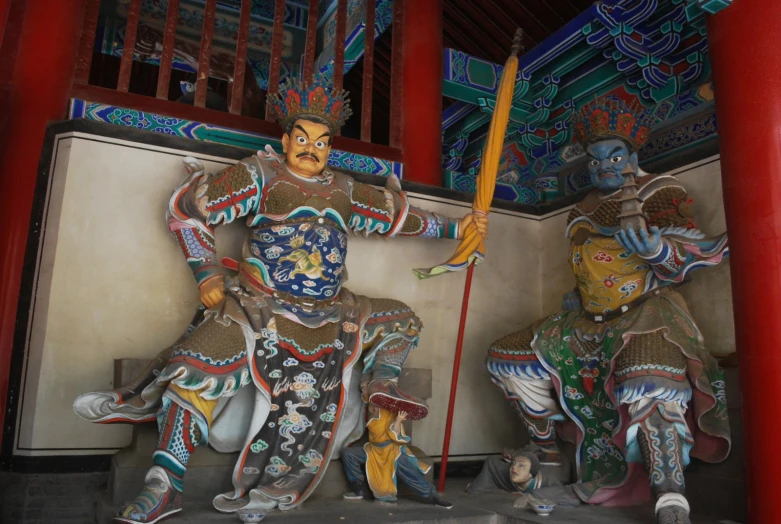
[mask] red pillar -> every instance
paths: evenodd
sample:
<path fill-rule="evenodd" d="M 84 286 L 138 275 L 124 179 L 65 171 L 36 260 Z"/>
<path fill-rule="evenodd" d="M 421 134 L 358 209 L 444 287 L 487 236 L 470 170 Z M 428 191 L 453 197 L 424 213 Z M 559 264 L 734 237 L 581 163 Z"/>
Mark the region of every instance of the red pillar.
<path fill-rule="evenodd" d="M 38 167 L 47 122 L 64 119 L 75 65 L 83 13 L 83 0 L 27 0 L 10 87 L 10 104 L 4 143 L 0 144 L 0 194 L 3 200 L 0 206 L 0 428 L 4 424 L 12 347 L 22 269 Z"/>
<path fill-rule="evenodd" d="M 437 186 L 442 186 L 442 103 L 443 55 L 442 0 L 417 0 L 405 3 L 402 52 L 402 117 L 401 140 L 405 180 Z"/>
<path fill-rule="evenodd" d="M 0 43 L 2 42 L 5 28 L 7 21 L 10 8 L 11 0 L 0 0 Z"/>
<path fill-rule="evenodd" d="M 778 510 L 778 494 L 781 490 L 781 449 L 777 437 L 781 432 L 781 259 L 781 43 L 777 37 L 781 32 L 781 2 L 777 0 L 736 0 L 733 5 L 711 17 L 708 22 L 708 40 L 712 65 L 719 133 L 724 200 L 731 253 L 730 259 L 737 348 L 740 369 L 749 523 L 768 524 L 781 522 L 781 514 Z"/>

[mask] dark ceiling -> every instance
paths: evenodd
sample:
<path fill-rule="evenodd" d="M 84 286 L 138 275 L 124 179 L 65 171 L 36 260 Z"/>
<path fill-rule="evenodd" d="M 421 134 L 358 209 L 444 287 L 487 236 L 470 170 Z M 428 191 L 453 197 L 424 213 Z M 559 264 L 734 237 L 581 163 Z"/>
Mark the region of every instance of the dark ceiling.
<path fill-rule="evenodd" d="M 443 46 L 496 63 L 504 63 L 508 55 L 515 30 L 519 27 L 524 31 L 524 46 L 527 52 L 590 6 L 594 0 L 443 0 Z M 392 27 L 376 40 L 375 49 L 372 124 L 372 142 L 387 144 L 389 131 L 390 77 Z M 344 86 L 351 94 L 351 104 L 356 115 L 360 115 L 363 71 L 363 64 L 362 60 L 345 75 Z M 352 118 L 343 131 L 346 136 L 360 136 L 360 118 Z M 450 106 L 451 101 L 443 98 L 443 107 Z M 407 0 L 409 6 L 413 3 Z"/>
<path fill-rule="evenodd" d="M 519 26 L 524 32 L 524 46 L 528 50 L 534 47 L 590 6 L 594 0 L 443 0 L 443 32 L 445 47 L 452 48 L 495 63 L 505 63 L 515 31 Z"/>

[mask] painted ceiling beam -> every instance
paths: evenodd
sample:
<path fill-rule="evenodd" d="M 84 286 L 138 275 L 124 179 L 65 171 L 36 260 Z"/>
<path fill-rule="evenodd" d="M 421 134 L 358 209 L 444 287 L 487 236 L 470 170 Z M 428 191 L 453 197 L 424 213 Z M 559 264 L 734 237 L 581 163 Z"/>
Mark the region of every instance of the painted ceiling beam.
<path fill-rule="evenodd" d="M 458 101 L 443 110 L 443 132 L 455 125 L 459 122 L 475 108 L 468 103 L 462 101 Z"/>
<path fill-rule="evenodd" d="M 725 8 L 732 0 L 609 0 L 594 5 L 520 58 L 518 79 L 519 89 L 515 94 L 500 175 L 506 170 L 522 173 L 519 183 L 526 184 L 538 177 L 559 169 L 579 154 L 571 148 L 572 135 L 570 124 L 573 112 L 592 97 L 610 93 L 620 96 L 636 96 L 657 118 L 657 126 L 669 126 L 676 121 L 707 110 L 712 103 L 704 15 L 712 10 Z M 473 106 L 472 113 L 461 117 L 461 126 L 449 125 L 444 138 L 454 139 L 466 134 L 466 123 L 480 122 L 479 114 L 492 112 L 502 67 L 451 49 L 446 49 L 443 91 L 447 96 Z M 485 124 L 468 133 L 468 142 L 458 142 L 462 173 L 451 173 L 448 178 L 457 186 L 479 169 L 485 138 Z M 697 129 L 701 133 L 712 133 L 715 125 L 706 115 Z M 520 163 L 506 164 L 513 155 L 519 155 Z M 654 151 L 666 150 L 666 145 L 654 145 Z M 665 131 L 662 136 L 673 136 L 671 131 Z M 459 106 L 459 115 L 463 115 L 464 107 Z"/>

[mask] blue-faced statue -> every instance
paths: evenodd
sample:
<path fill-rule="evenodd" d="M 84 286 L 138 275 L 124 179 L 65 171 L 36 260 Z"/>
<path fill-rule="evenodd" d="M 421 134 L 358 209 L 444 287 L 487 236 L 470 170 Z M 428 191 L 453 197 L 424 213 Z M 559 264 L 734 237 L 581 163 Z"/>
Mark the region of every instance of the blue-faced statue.
<path fill-rule="evenodd" d="M 587 161 L 587 167 L 591 183 L 603 193 L 608 194 L 620 189 L 624 182 L 623 172 L 627 165 L 631 166 L 634 172 L 638 174 L 638 160 L 637 153 L 632 151 L 627 142 L 619 138 L 604 137 L 591 143 L 586 147 Z"/>

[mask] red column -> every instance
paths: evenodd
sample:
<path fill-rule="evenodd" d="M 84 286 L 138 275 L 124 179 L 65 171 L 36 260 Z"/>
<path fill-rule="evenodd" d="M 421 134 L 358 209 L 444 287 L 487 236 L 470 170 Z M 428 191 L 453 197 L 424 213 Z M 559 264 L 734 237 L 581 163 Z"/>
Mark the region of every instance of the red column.
<path fill-rule="evenodd" d="M 442 0 L 417 0 L 405 3 L 403 35 L 402 82 L 403 86 L 401 142 L 404 165 L 404 178 L 409 181 L 438 186 L 442 186 L 442 161 L 441 157 L 443 57 Z"/>
<path fill-rule="evenodd" d="M 712 65 L 719 133 L 724 200 L 731 253 L 730 259 L 737 348 L 741 379 L 742 407 L 749 522 L 767 524 L 781 522 L 778 506 L 778 494 L 781 490 L 781 447 L 777 441 L 781 430 L 781 284 L 781 43 L 777 37 L 781 32 L 781 2 L 777 0 L 736 0 L 733 5 L 711 17 L 708 22 L 708 40 Z"/>
<path fill-rule="evenodd" d="M 4 143 L 0 145 L 0 193 L 2 200 L 0 207 L 0 427 L 3 426 L 6 409 L 6 397 L 20 282 L 38 166 L 47 122 L 64 119 L 75 64 L 83 14 L 83 0 L 27 0 L 11 83 L 10 104 Z"/>
<path fill-rule="evenodd" d="M 0 0 L 0 43 L 2 43 L 5 26 L 7 22 L 8 15 L 10 8 L 11 0 Z"/>

